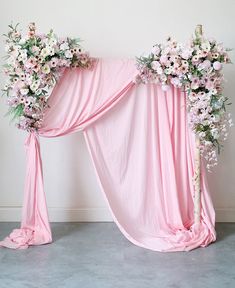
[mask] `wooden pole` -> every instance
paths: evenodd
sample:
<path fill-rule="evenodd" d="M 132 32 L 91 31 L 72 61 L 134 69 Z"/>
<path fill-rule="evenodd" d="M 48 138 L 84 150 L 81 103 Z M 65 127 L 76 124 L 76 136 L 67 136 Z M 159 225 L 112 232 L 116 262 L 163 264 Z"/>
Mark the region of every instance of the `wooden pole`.
<path fill-rule="evenodd" d="M 200 150 L 200 140 L 198 135 L 196 135 L 196 141 L 195 158 L 195 162 L 194 181 L 194 187 L 195 191 L 194 200 L 194 222 L 195 224 L 199 224 L 201 220 L 201 168 Z M 202 38 L 202 25 L 197 25 L 196 29 L 195 30 L 195 34 L 198 39 Z"/>

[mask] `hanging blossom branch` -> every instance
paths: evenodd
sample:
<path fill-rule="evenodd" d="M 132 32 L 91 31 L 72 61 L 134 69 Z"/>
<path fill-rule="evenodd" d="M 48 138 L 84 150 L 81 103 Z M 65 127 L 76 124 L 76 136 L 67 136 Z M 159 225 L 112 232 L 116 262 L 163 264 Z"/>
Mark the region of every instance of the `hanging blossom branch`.
<path fill-rule="evenodd" d="M 92 67 L 93 59 L 89 57 L 88 53 L 84 52 L 80 44 L 80 39 L 73 39 L 68 37 L 64 38 L 58 38 L 52 29 L 48 34 L 36 34 L 36 28 L 34 23 L 30 23 L 27 36 L 24 36 L 18 31 L 18 25 L 15 26 L 9 25 L 10 29 L 8 33 L 3 35 L 6 37 L 6 44 L 5 49 L 7 53 L 6 58 L 6 63 L 3 70 L 7 77 L 7 81 L 3 91 L 7 96 L 7 102 L 9 106 L 8 114 L 12 115 L 13 120 L 17 118 L 17 127 L 24 130 L 31 131 L 37 130 L 41 125 L 43 120 L 44 110 L 48 106 L 47 102 L 51 91 L 57 81 L 61 75 L 64 67 L 78 67 L 88 69 Z"/>
<path fill-rule="evenodd" d="M 177 88 L 181 88 L 187 93 L 187 103 L 189 115 L 189 123 L 194 132 L 198 135 L 201 143 L 200 148 L 201 153 L 207 161 L 207 169 L 210 170 L 213 166 L 217 165 L 217 155 L 220 151 L 223 141 L 228 137 L 228 128 L 233 125 L 230 113 L 226 113 L 226 106 L 230 104 L 227 97 L 222 94 L 223 82 L 224 78 L 222 73 L 223 63 L 231 63 L 227 52 L 230 50 L 224 48 L 222 44 L 218 44 L 215 40 L 207 39 L 202 36 L 196 35 L 185 45 L 180 44 L 169 38 L 165 45 L 159 44 L 155 45 L 149 55 L 137 58 L 137 67 L 139 73 L 136 79 L 136 83 L 159 83 L 165 92 L 172 85 Z"/>

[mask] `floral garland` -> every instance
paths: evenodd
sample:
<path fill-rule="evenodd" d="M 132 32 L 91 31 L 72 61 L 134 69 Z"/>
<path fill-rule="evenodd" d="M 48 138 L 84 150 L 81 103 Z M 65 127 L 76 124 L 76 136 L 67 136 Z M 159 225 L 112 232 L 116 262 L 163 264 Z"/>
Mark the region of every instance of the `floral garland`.
<path fill-rule="evenodd" d="M 226 49 L 214 40 L 204 38 L 201 34 L 196 33 L 190 42 L 185 45 L 180 44 L 174 41 L 169 38 L 165 45 L 159 44 L 155 45 L 149 55 L 137 58 L 137 67 L 139 73 L 136 79 L 136 83 L 159 83 L 165 92 L 171 84 L 177 88 L 181 88 L 187 92 L 187 103 L 189 114 L 189 120 L 190 126 L 200 139 L 200 149 L 201 153 L 207 161 L 207 169 L 210 170 L 213 166 L 217 165 L 217 155 L 220 151 L 222 141 L 226 140 L 228 133 L 228 128 L 233 125 L 230 113 L 226 113 L 226 106 L 232 103 L 227 103 L 228 99 L 222 93 L 223 76 L 222 71 L 223 63 L 231 63 Z"/>
<path fill-rule="evenodd" d="M 48 106 L 47 102 L 50 92 L 59 78 L 64 67 L 70 67 L 91 68 L 93 63 L 93 59 L 89 57 L 88 53 L 82 50 L 79 39 L 65 38 L 58 38 L 52 30 L 47 34 L 36 34 L 36 28 L 34 23 L 30 23 L 27 36 L 23 37 L 17 29 L 18 25 L 15 26 L 9 25 L 10 30 L 6 35 L 6 45 L 5 49 L 7 53 L 6 58 L 6 63 L 4 66 L 4 72 L 7 76 L 7 81 L 3 91 L 7 96 L 7 102 L 9 106 L 9 114 L 13 115 L 13 119 L 18 119 L 17 127 L 24 130 L 31 131 L 37 130 L 41 125 L 43 120 L 44 110 Z"/>

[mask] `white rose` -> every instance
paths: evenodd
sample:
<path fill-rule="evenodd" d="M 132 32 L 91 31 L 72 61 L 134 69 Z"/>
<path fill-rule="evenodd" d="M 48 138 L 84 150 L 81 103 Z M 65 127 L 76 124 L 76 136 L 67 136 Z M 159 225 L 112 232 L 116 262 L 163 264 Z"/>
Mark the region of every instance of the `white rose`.
<path fill-rule="evenodd" d="M 52 56 L 56 53 L 55 52 L 54 48 L 50 48 L 49 51 L 49 55 Z"/>
<path fill-rule="evenodd" d="M 56 38 L 50 38 L 49 40 L 49 44 L 52 46 L 57 44 L 57 42 Z"/>
<path fill-rule="evenodd" d="M 19 42 L 20 45 L 24 45 L 26 43 L 26 39 L 24 38 L 22 38 Z"/>
<path fill-rule="evenodd" d="M 22 95 L 27 95 L 29 91 L 29 89 L 25 88 L 24 88 L 20 89 L 21 96 Z"/>
<path fill-rule="evenodd" d="M 204 138 L 206 135 L 206 133 L 204 132 L 200 132 L 199 135 L 200 138 Z"/>
<path fill-rule="evenodd" d="M 41 56 L 45 58 L 46 57 L 48 56 L 50 52 L 48 48 L 46 47 L 45 49 L 44 47 L 41 51 Z"/>
<path fill-rule="evenodd" d="M 217 128 L 215 128 L 211 130 L 211 133 L 214 139 L 218 139 L 219 137 L 219 132 Z"/>
<path fill-rule="evenodd" d="M 211 51 L 210 50 L 210 45 L 209 41 L 206 41 L 201 44 L 201 49 L 207 52 Z"/>
<path fill-rule="evenodd" d="M 38 80 L 34 81 L 30 86 L 30 89 L 34 92 L 38 89 L 40 85 L 40 81 Z"/>
<path fill-rule="evenodd" d="M 65 50 L 69 49 L 69 46 L 67 42 L 65 42 L 60 45 L 60 49 L 64 51 Z"/>
<path fill-rule="evenodd" d="M 65 57 L 68 58 L 72 58 L 73 56 L 73 55 L 70 50 L 66 50 L 65 53 Z"/>

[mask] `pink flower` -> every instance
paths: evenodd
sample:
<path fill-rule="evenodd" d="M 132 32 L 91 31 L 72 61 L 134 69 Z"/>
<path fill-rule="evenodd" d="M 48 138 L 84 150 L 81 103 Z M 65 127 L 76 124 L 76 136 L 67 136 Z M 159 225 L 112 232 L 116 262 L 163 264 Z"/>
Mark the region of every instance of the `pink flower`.
<path fill-rule="evenodd" d="M 32 58 L 30 58 L 26 61 L 25 66 L 27 69 L 31 69 L 33 67 L 37 64 L 36 61 L 36 59 L 31 57 Z"/>
<path fill-rule="evenodd" d="M 209 60 L 205 60 L 200 64 L 200 68 L 204 69 L 205 70 L 209 69 L 211 66 L 211 62 Z"/>
<path fill-rule="evenodd" d="M 22 95 L 27 95 L 29 91 L 29 89 L 25 88 L 24 88 L 20 89 L 21 96 Z"/>
<path fill-rule="evenodd" d="M 221 62 L 217 61 L 216 60 L 213 64 L 213 68 L 216 70 L 221 70 L 222 69 L 222 65 Z"/>
<path fill-rule="evenodd" d="M 151 54 L 157 55 L 161 52 L 160 51 L 159 45 L 158 47 L 157 45 L 153 47 L 151 52 L 153 53 Z"/>
<path fill-rule="evenodd" d="M 12 107 L 14 107 L 18 106 L 19 102 L 19 99 L 16 97 L 11 97 L 13 98 L 8 98 L 8 105 Z"/>
<path fill-rule="evenodd" d="M 161 66 L 159 62 L 157 61 L 153 61 L 151 64 L 152 69 L 155 70 L 156 70 Z"/>
<path fill-rule="evenodd" d="M 53 57 L 50 62 L 50 67 L 56 67 L 58 63 L 58 59 L 59 58 Z"/>
<path fill-rule="evenodd" d="M 160 58 L 160 63 L 162 64 L 166 64 L 166 63 L 168 60 L 168 56 L 164 55 L 163 54 Z"/>
<path fill-rule="evenodd" d="M 192 62 L 198 62 L 199 61 L 199 57 L 196 55 L 195 54 L 192 58 Z"/>
<path fill-rule="evenodd" d="M 35 46 L 32 47 L 32 52 L 36 55 L 40 54 L 39 53 L 39 47 Z"/>
<path fill-rule="evenodd" d="M 198 77 L 193 77 L 191 80 L 191 87 L 192 89 L 196 89 L 199 88 L 200 82 Z"/>
<path fill-rule="evenodd" d="M 182 58 L 188 60 L 192 55 L 192 49 L 186 49 L 182 51 L 181 56 Z"/>
<path fill-rule="evenodd" d="M 214 88 L 214 83 L 211 81 L 207 81 L 205 86 L 206 88 L 206 89 L 210 90 Z"/>

